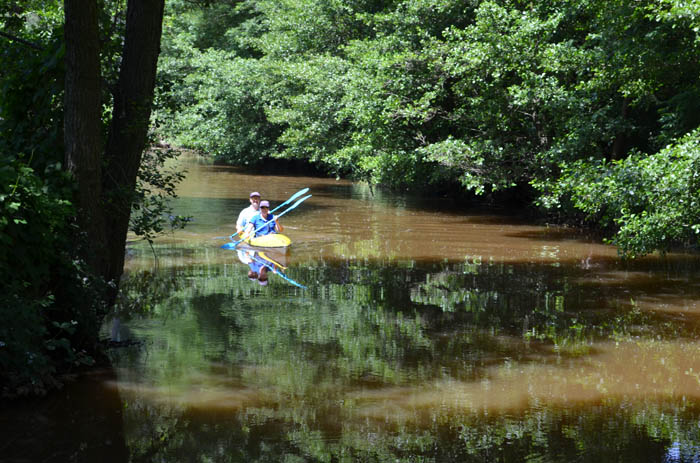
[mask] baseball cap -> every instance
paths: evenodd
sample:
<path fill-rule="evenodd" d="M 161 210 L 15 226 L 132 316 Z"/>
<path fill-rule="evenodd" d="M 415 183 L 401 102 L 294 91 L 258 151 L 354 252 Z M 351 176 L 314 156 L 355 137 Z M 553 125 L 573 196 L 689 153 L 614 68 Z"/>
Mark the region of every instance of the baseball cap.
<path fill-rule="evenodd" d="M 258 192 L 251 192 L 249 196 L 250 197 L 256 196 L 261 197 L 260 193 Z"/>

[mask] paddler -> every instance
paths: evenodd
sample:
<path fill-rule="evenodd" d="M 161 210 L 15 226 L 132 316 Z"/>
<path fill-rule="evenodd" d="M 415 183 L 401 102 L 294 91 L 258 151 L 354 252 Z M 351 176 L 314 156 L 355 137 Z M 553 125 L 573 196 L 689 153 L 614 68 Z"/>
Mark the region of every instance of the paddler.
<path fill-rule="evenodd" d="M 250 251 L 238 250 L 238 256 L 241 261 L 249 266 L 249 270 L 247 274 L 248 278 L 252 281 L 257 281 L 260 285 L 264 286 L 268 284 L 268 274 L 267 276 L 268 269 L 267 265 L 262 261 L 256 258 L 256 252 Z M 276 271 L 273 265 L 271 268 L 274 273 Z"/>
<path fill-rule="evenodd" d="M 240 235 L 252 218 L 259 213 L 260 202 L 261 200 L 261 196 L 259 192 L 251 192 L 249 196 L 250 206 L 242 210 L 239 215 L 236 224 L 236 232 Z"/>
<path fill-rule="evenodd" d="M 268 284 L 268 282 L 267 267 L 263 266 L 262 266 L 259 273 L 258 278 L 258 284 L 264 286 Z"/>
<path fill-rule="evenodd" d="M 254 281 L 258 279 L 259 271 L 262 266 L 263 265 L 259 263 L 252 259 L 250 251 L 242 250 L 238 250 L 237 253 L 239 260 L 243 263 L 249 266 L 248 277 L 250 280 Z"/>
<path fill-rule="evenodd" d="M 269 201 L 261 201 L 259 204 L 259 213 L 251 218 L 246 227 L 246 234 L 249 234 L 255 231 L 255 236 L 262 236 L 274 233 L 280 233 L 283 231 L 283 227 L 278 221 L 273 214 L 269 212 Z"/>

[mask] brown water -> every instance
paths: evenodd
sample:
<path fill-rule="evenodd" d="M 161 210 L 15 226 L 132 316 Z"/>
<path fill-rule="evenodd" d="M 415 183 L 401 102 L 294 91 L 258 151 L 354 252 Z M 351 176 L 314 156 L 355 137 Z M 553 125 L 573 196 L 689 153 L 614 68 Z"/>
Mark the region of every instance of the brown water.
<path fill-rule="evenodd" d="M 439 198 L 392 194 L 344 181 L 308 177 L 247 175 L 233 169 L 190 164 L 175 212 L 195 217 L 188 227 L 156 242 L 157 262 L 147 244 L 131 244 L 124 293 L 130 297 L 105 325 L 104 336 L 139 341 L 137 345 L 111 350 L 115 371 L 87 377 L 40 404 L 0 413 L 8 441 L 0 449 L 12 461 L 157 461 L 412 462 L 491 461 L 700 461 L 700 262 L 696 256 L 673 255 L 622 263 L 614 250 L 567 229 L 534 226 L 495 212 L 473 210 Z M 281 219 L 293 244 L 287 254 L 269 254 L 285 267 L 264 286 L 247 278 L 247 269 L 234 251 L 221 249 L 250 190 L 261 191 L 274 207 L 305 186 L 313 196 Z"/>

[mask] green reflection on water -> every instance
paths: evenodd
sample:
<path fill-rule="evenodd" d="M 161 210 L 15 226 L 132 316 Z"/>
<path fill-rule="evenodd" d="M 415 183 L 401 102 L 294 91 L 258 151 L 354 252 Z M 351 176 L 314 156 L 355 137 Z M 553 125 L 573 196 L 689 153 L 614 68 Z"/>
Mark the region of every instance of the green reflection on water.
<path fill-rule="evenodd" d="M 289 265 L 288 276 L 310 287 L 305 291 L 277 279 L 264 288 L 247 279 L 245 266 L 236 263 L 171 266 L 156 272 L 133 272 L 124 285 L 125 299 L 118 317 L 122 331 L 144 343 L 112 352 L 125 408 L 126 441 L 134 460 L 245 461 L 514 461 L 696 461 L 700 458 L 699 393 L 692 394 L 693 372 L 677 353 L 698 354 L 697 342 L 675 345 L 679 339 L 697 339 L 697 326 L 684 320 L 646 313 L 605 287 L 596 289 L 580 281 L 581 272 L 544 265 L 485 262 L 476 256 L 457 262 L 397 262 L 386 260 L 322 260 Z M 638 352 L 642 366 L 651 368 L 641 392 L 614 371 L 629 358 L 616 359 L 616 352 Z M 193 261 L 207 262 L 198 249 L 186 249 Z M 661 383 L 672 379 L 673 389 Z M 615 351 L 615 342 L 627 346 Z"/>

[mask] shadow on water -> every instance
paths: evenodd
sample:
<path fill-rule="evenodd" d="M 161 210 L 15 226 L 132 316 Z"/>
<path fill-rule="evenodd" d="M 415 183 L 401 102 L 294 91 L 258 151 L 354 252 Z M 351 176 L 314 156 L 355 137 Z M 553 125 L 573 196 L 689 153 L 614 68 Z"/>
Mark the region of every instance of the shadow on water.
<path fill-rule="evenodd" d="M 44 462 L 93 462 L 120 463 L 129 461 L 129 452 L 125 438 L 122 410 L 122 401 L 118 389 L 113 387 L 116 377 L 114 371 L 106 368 L 81 377 L 79 381 L 70 381 L 59 391 L 46 398 L 9 404 L 5 404 L 0 415 L 0 428 L 2 435 L 0 442 L 0 461 L 5 463 Z"/>

